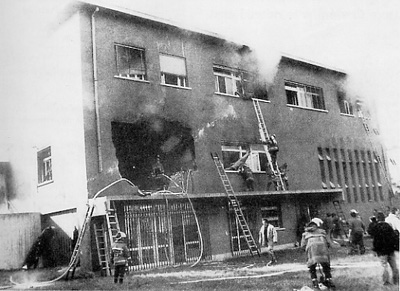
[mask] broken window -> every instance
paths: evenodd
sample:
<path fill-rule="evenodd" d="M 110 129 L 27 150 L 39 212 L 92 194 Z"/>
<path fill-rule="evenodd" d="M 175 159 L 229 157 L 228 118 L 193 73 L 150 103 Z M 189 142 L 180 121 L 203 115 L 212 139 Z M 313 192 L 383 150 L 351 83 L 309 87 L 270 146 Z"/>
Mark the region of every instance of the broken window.
<path fill-rule="evenodd" d="M 153 174 L 153 165 L 159 160 L 163 167 L 163 174 L 170 177 L 181 171 L 185 171 L 196 168 L 195 163 L 195 157 L 194 140 L 191 134 L 191 129 L 176 121 L 169 121 L 162 119 L 144 119 L 134 123 L 130 123 L 112 122 L 112 138 L 118 161 L 118 165 L 121 176 L 131 181 L 142 190 L 159 190 L 160 187 L 164 186 L 168 187 L 169 180 L 159 179 L 160 175 Z"/>
<path fill-rule="evenodd" d="M 182 87 L 188 87 L 188 84 L 186 68 L 186 62 L 185 58 L 168 55 L 160 54 L 161 83 L 163 84 L 172 85 Z"/>
<path fill-rule="evenodd" d="M 301 84 L 289 81 L 285 81 L 285 88 L 287 99 L 287 104 L 307 108 L 312 108 L 316 109 L 325 110 L 325 105 L 323 95 L 322 88 Z"/>
<path fill-rule="evenodd" d="M 344 92 L 338 91 L 337 94 L 340 111 L 340 113 L 349 115 L 353 115 L 353 107 L 351 103 L 347 100 L 346 101 L 346 96 Z"/>
<path fill-rule="evenodd" d="M 117 44 L 115 46 L 116 58 L 117 76 L 122 77 L 139 80 L 146 80 L 145 52 L 143 49 L 136 48 L 134 47 Z"/>
<path fill-rule="evenodd" d="M 53 180 L 52 175 L 52 163 L 51 152 L 51 148 L 50 146 L 42 150 L 37 153 L 38 173 L 38 183 L 40 184 L 52 181 Z"/>
<path fill-rule="evenodd" d="M 250 145 L 251 152 L 250 156 L 246 159 L 246 165 L 254 172 L 266 172 L 268 163 L 266 154 L 264 149 L 262 145 Z M 246 147 L 242 146 L 232 145 L 222 145 L 222 155 L 224 167 L 225 169 L 230 167 L 234 163 L 244 156 L 247 152 Z"/>

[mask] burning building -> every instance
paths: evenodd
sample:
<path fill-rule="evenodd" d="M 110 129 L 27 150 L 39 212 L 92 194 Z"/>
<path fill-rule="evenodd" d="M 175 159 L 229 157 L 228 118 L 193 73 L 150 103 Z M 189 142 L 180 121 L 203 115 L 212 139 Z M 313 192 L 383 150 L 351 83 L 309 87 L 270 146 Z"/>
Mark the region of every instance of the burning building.
<path fill-rule="evenodd" d="M 279 248 L 292 247 L 297 241 L 296 232 L 299 221 L 333 212 L 343 216 L 352 208 L 358 209 L 365 221 L 374 210 L 391 204 L 393 199 L 386 169 L 385 150 L 379 142 L 378 126 L 364 105 L 346 92 L 346 73 L 341 70 L 283 54 L 277 64 L 275 78 L 267 82 L 259 72 L 256 55 L 249 46 L 229 41 L 213 33 L 190 30 L 168 21 L 110 5 L 84 1 L 70 5 L 48 33 L 45 50 L 47 62 L 42 70 L 52 71 L 45 75 L 48 86 L 35 92 L 41 104 L 31 115 L 30 127 L 36 134 L 25 140 L 26 147 L 11 149 L 7 173 L 7 186 L 1 201 L 6 200 L 5 212 L 41 212 L 44 228 L 52 224 L 63 230 L 67 238 L 71 238 L 75 227 L 82 227 L 87 200 L 96 197 L 94 214 L 81 245 L 81 265 L 94 269 L 107 268 L 107 259 L 102 258 L 98 232 L 107 234 L 108 242 L 112 241 L 111 223 L 127 234 L 132 268 L 140 269 L 248 254 L 251 249 L 242 224 L 253 234 L 249 242 L 256 241 L 262 218 L 268 218 L 278 230 Z M 285 183 L 278 189 L 263 134 L 275 135 L 279 146 L 276 171 L 285 171 Z M 254 187 L 249 190 L 236 169 L 229 169 L 232 163 L 243 157 L 250 148 L 246 162 L 254 180 Z M 218 163 L 210 154 L 217 154 L 223 168 L 222 175 L 218 170 Z M 25 162 L 21 163 L 16 150 L 24 152 Z M 236 207 L 229 198 L 229 190 L 237 203 Z"/>

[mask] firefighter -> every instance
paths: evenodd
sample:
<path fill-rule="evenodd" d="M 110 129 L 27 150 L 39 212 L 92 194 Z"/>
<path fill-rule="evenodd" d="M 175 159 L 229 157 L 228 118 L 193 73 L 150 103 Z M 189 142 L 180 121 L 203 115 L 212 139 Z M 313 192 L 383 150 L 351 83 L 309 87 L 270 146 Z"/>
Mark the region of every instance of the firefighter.
<path fill-rule="evenodd" d="M 111 261 L 111 262 L 114 266 L 114 283 L 118 282 L 122 285 L 125 272 L 125 269 L 128 261 L 129 255 L 129 253 L 126 242 L 126 234 L 123 232 L 119 232 L 116 237 L 115 241 L 112 246 Z"/>

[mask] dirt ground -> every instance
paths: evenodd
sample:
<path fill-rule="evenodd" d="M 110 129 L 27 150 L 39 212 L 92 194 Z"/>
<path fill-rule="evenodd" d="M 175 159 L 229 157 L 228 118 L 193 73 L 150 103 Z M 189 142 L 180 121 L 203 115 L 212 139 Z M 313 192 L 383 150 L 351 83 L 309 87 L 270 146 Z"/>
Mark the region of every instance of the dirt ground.
<path fill-rule="evenodd" d="M 0 289 L 19 289 L 34 288 L 44 290 L 144 290 L 148 291 L 157 290 L 276 290 L 299 290 L 305 286 L 312 287 L 308 271 L 305 265 L 305 256 L 304 251 L 298 248 L 294 248 L 275 252 L 278 258 L 278 264 L 270 267 L 266 265 L 270 258 L 265 254 L 255 257 L 250 256 L 235 258 L 221 262 L 201 262 L 195 266 L 187 265 L 175 267 L 168 267 L 145 271 L 127 273 L 123 284 L 113 284 L 113 277 L 101 277 L 97 274 L 84 274 L 77 272 L 75 280 L 60 280 L 48 285 L 37 283 L 47 281 L 61 274 L 63 269 L 43 269 L 28 271 L 0 272 Z M 342 247 L 335 249 L 331 249 L 332 267 L 333 278 L 338 290 L 387 291 L 399 290 L 397 285 L 383 286 L 381 279 L 381 269 L 378 258 L 369 249 L 365 255 L 348 256 L 346 247 Z M 10 278 L 15 282 L 19 285 L 10 284 Z"/>

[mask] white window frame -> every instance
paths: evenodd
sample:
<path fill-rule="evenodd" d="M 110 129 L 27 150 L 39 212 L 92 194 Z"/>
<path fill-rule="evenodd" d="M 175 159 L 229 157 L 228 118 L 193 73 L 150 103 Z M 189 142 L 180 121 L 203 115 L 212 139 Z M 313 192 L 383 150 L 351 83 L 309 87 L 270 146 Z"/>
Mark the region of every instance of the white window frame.
<path fill-rule="evenodd" d="M 213 70 L 215 81 L 215 93 L 231 96 L 236 97 L 238 97 L 243 94 L 243 89 L 242 87 L 242 92 L 239 92 L 239 87 L 238 89 L 237 82 L 242 83 L 243 79 L 242 81 L 241 73 L 237 70 L 231 68 L 220 66 L 215 66 L 217 65 L 213 66 Z M 225 80 L 224 81 L 226 92 L 223 92 L 219 89 L 221 89 L 221 80 Z"/>
<path fill-rule="evenodd" d="M 53 181 L 52 162 L 51 148 L 50 146 L 38 151 L 37 155 L 38 169 L 38 183 L 39 185 L 48 183 Z"/>
<path fill-rule="evenodd" d="M 165 54 L 160 54 L 160 68 L 161 80 L 161 84 L 166 85 L 179 87 L 188 88 L 187 70 L 186 67 L 186 59 L 183 57 Z M 184 62 L 183 69 L 183 71 L 178 73 L 170 71 L 169 70 L 168 68 L 163 68 L 163 63 L 162 58 L 167 58 L 171 60 L 175 59 Z M 171 77 L 177 80 L 173 83 L 167 81 Z"/>
<path fill-rule="evenodd" d="M 285 91 L 291 91 L 296 93 L 296 96 L 292 103 L 288 103 L 290 100 L 286 100 L 288 105 L 293 106 L 304 108 L 309 108 L 317 110 L 321 110 L 326 111 L 325 101 L 324 99 L 323 92 L 322 88 L 303 84 L 298 83 L 291 81 L 285 80 Z M 320 100 L 319 104 L 314 104 L 314 96 L 316 100 Z M 324 108 L 320 108 L 320 104 L 322 104 Z"/>
<path fill-rule="evenodd" d="M 250 145 L 251 153 L 247 160 L 245 164 L 251 169 L 253 173 L 266 173 L 266 171 L 262 170 L 261 167 L 261 160 L 260 156 L 265 154 L 265 158 L 266 160 L 266 155 L 265 150 L 261 149 L 264 147 L 261 145 Z M 224 152 L 238 152 L 239 154 L 239 158 L 243 157 L 246 153 L 246 148 L 245 148 L 241 146 L 222 145 L 221 149 L 223 153 Z M 228 172 L 236 172 L 233 170 L 225 170 Z"/>
<path fill-rule="evenodd" d="M 145 81 L 147 80 L 147 72 L 145 58 L 145 50 L 143 49 L 131 46 L 119 44 L 115 44 L 116 69 L 117 73 L 115 77 L 123 78 L 127 79 Z M 128 50 L 132 50 L 138 52 L 140 55 L 140 69 L 131 67 L 127 68 L 128 71 L 124 72 L 121 66 L 120 60 L 122 57 L 119 50 L 120 48 Z M 129 54 L 127 57 L 128 58 L 127 62 L 130 67 L 134 63 L 129 58 Z"/>

